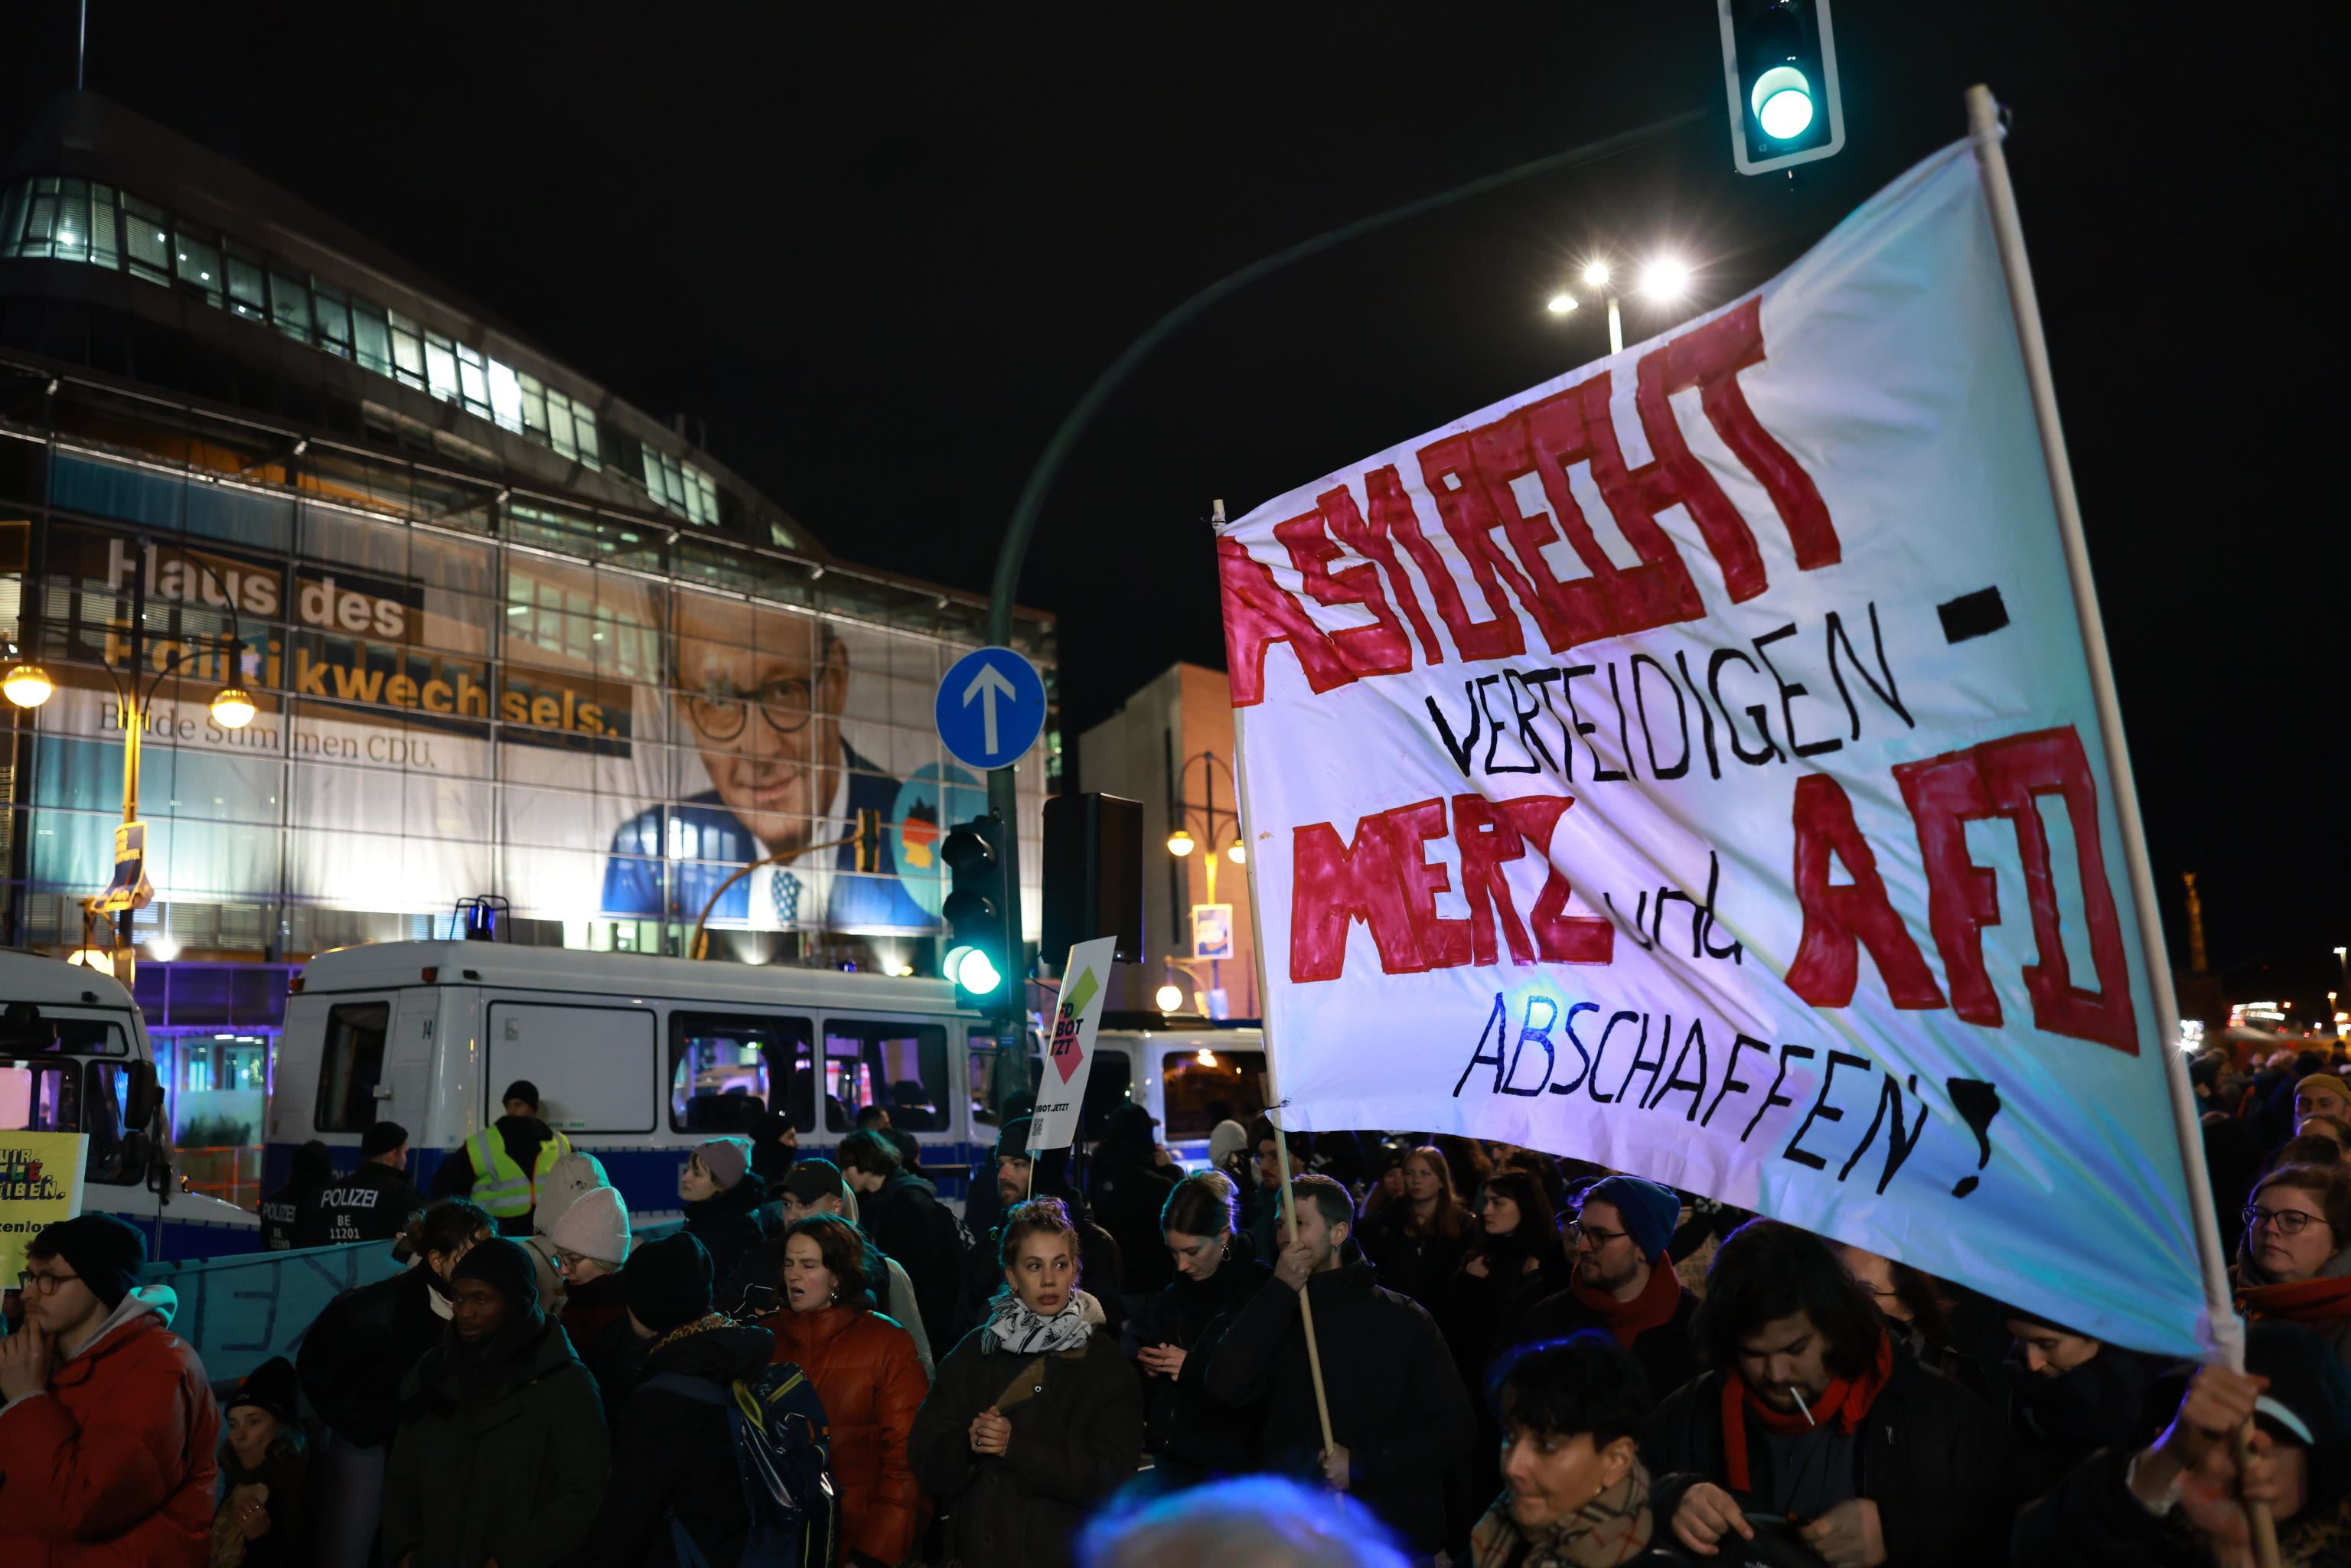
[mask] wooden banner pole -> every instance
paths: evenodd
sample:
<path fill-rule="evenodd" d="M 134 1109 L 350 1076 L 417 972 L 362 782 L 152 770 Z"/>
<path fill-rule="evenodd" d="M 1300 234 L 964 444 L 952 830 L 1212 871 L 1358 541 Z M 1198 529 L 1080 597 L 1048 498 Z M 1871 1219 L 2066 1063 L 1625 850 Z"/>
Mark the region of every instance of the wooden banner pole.
<path fill-rule="evenodd" d="M 1977 85 L 1966 94 L 1970 134 L 1981 175 L 1991 224 L 2003 270 L 2079 622 L 2140 936 L 2140 949 L 2157 1013 L 2158 1051 L 2162 1058 L 2216 1354 L 2232 1371 L 2243 1369 L 2244 1330 L 2237 1316 L 2203 1152 L 2201 1120 L 2179 1051 L 2177 1004 L 2163 943 L 2163 927 L 2075 491 L 2019 213 L 2004 158 L 1999 106 L 1988 86 Z M 2268 1504 L 2245 1504 L 2261 1568 L 2277 1568 L 2280 1552 Z M 2239 1434 L 2238 1453 L 2243 1457 L 2245 1437 Z"/>
<path fill-rule="evenodd" d="M 1245 746 L 1242 741 L 1245 716 L 1238 708 L 1234 712 L 1235 740 L 1233 764 L 1241 842 L 1246 846 L 1245 878 L 1251 917 L 1251 947 L 1265 1049 L 1264 1096 L 1268 1117 L 1274 1126 L 1283 1215 L 1294 1216 L 1297 1210 L 1287 1134 L 1279 1118 L 1280 1107 L 1274 1031 L 1263 1015 L 1269 998 L 1261 914 L 1258 895 L 1259 846 L 1249 832 L 1249 811 Z M 1325 1453 L 1335 1447 L 1309 1290 L 1301 1287 L 1299 1295 L 1310 1373 Z M 1220 531 L 1226 521 L 1224 504 L 1219 498 L 1212 503 L 1211 526 Z"/>

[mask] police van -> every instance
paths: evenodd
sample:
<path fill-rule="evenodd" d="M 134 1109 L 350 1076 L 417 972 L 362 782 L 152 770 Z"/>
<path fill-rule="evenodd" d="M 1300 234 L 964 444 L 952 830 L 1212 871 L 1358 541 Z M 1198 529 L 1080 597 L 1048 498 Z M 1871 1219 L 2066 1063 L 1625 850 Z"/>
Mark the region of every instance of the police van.
<path fill-rule="evenodd" d="M 1208 1166 L 1208 1138 L 1217 1122 L 1229 1119 L 1246 1126 L 1264 1110 L 1265 1043 L 1259 1029 L 1223 1027 L 1199 1019 L 1109 1012 L 1102 1020 L 1086 1099 L 1083 1136 L 1099 1139 L 1108 1112 L 1125 1101 L 1144 1104 L 1158 1123 L 1158 1138 L 1186 1168 L 1196 1170 Z"/>
<path fill-rule="evenodd" d="M 915 1135 L 942 1197 L 961 1202 L 970 1165 L 995 1145 L 998 1080 L 993 1038 L 944 980 L 464 941 L 381 943 L 329 951 L 307 964 L 287 1000 L 266 1134 L 265 1187 L 283 1180 L 294 1148 L 312 1137 L 327 1143 L 348 1168 L 365 1129 L 379 1120 L 399 1123 L 411 1137 L 411 1180 L 429 1193 L 439 1164 L 500 1116 L 505 1086 L 527 1079 L 539 1090 L 544 1121 L 596 1157 L 639 1218 L 677 1211 L 677 1180 L 692 1146 L 718 1135 L 745 1135 L 768 1108 L 791 1116 L 803 1155 L 832 1155 L 864 1105 L 885 1105 L 894 1127 Z"/>
<path fill-rule="evenodd" d="M 150 1260 L 179 1260 L 253 1251 L 259 1246 L 258 1215 L 184 1187 L 174 1170 L 169 1124 L 151 1041 L 142 1015 L 126 988 L 109 974 L 22 951 L 0 951 L 0 1167 L 22 1171 L 9 1149 L 9 1134 L 31 1132 L 79 1133 L 89 1136 L 82 1192 L 82 1211 L 112 1214 L 137 1226 L 147 1237 Z"/>

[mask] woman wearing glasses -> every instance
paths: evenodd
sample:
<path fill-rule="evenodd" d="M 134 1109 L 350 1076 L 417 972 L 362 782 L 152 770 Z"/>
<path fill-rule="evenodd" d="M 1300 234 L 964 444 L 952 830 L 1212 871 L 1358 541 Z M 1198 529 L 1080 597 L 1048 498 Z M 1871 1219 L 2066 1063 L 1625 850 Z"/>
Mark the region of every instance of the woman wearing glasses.
<path fill-rule="evenodd" d="M 2273 1171 L 2257 1185 L 2243 1216 L 2245 1227 L 2235 1271 L 2237 1303 L 2250 1319 L 2294 1322 L 2325 1340 L 2346 1364 L 2351 1364 L 2351 1178 L 2339 1167 L 2294 1164 Z"/>

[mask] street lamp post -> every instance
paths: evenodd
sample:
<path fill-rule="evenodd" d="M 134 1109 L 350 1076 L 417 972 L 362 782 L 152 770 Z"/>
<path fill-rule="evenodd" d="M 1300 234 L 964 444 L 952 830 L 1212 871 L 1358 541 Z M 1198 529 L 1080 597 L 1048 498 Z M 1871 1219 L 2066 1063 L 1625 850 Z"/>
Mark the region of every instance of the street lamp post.
<path fill-rule="evenodd" d="M 1677 256 L 1667 254 L 1653 258 L 1643 268 L 1638 285 L 1643 295 L 1654 302 L 1664 305 L 1679 299 L 1687 288 L 1690 274 L 1687 265 Z M 1605 304 L 1611 355 L 1621 354 L 1625 349 L 1619 294 L 1615 287 L 1614 268 L 1606 259 L 1595 257 L 1583 267 L 1579 280 Z M 1580 308 L 1577 295 L 1563 287 L 1550 298 L 1547 308 L 1555 315 L 1565 315 Z"/>
<path fill-rule="evenodd" d="M 142 537 L 136 541 L 131 613 L 128 632 L 125 667 L 120 672 L 110 663 L 100 664 L 115 687 L 124 743 L 121 822 L 126 830 L 138 824 L 141 757 L 149 707 L 163 679 L 182 674 L 212 643 L 222 653 L 223 684 L 209 702 L 211 718 L 225 729 L 242 729 L 256 716 L 256 704 L 241 684 L 245 643 L 235 632 L 235 601 L 210 567 L 190 554 L 185 562 L 203 573 L 228 610 L 232 630 L 225 637 L 201 639 L 183 635 L 177 655 L 159 664 L 141 687 L 141 669 L 146 663 L 144 630 L 148 541 Z M 54 695 L 55 683 L 38 661 L 38 636 L 36 631 L 27 636 L 34 657 L 18 659 L 0 680 L 0 693 L 18 709 L 38 709 Z M 146 887 L 143 858 L 138 887 L 125 892 L 123 906 L 117 910 L 114 973 L 127 988 L 134 974 L 133 924 L 135 908 L 147 901 L 139 893 Z M 89 946 L 89 930 L 106 894 L 84 899 L 83 947 Z"/>
<path fill-rule="evenodd" d="M 1241 837 L 1238 784 L 1228 765 L 1212 750 L 1205 750 L 1186 760 L 1176 771 L 1171 813 L 1175 824 L 1165 846 L 1178 866 L 1178 874 L 1188 893 L 1188 878 L 1179 867 L 1205 847 L 1203 864 L 1207 905 L 1217 905 L 1217 862 L 1220 855 L 1238 866 L 1247 864 L 1247 848 Z M 1220 810 L 1215 800 L 1216 769 L 1222 768 L 1234 789 L 1236 804 L 1232 810 Z M 1195 805 L 1185 797 L 1186 782 L 1195 763 L 1200 764 L 1205 784 L 1203 803 Z M 1187 822 L 1197 812 L 1205 826 L 1205 843 L 1192 835 Z M 1212 988 L 1221 984 L 1220 959 L 1210 958 Z"/>

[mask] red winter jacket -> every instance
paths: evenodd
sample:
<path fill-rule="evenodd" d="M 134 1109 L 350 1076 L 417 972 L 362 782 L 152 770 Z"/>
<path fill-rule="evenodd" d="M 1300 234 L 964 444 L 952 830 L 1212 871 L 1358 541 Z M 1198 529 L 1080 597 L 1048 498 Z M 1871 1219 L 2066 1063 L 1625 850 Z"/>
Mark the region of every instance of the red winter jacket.
<path fill-rule="evenodd" d="M 841 1500 L 843 1552 L 859 1551 L 884 1563 L 898 1563 L 910 1553 L 919 1527 L 918 1490 L 908 1459 L 907 1445 L 914 1418 L 929 1388 L 909 1333 L 884 1314 L 847 1307 L 832 1307 L 808 1313 L 783 1312 L 760 1320 L 776 1336 L 775 1362 L 795 1364 L 809 1376 L 823 1404 L 830 1431 L 831 1469 Z"/>
<path fill-rule="evenodd" d="M 16 1401 L 0 1413 L 0 1563 L 14 1568 L 80 1568 L 119 1564 L 141 1568 L 204 1568 L 208 1561 L 221 1417 L 196 1353 L 152 1315 L 152 1307 L 132 1296 L 115 1311 L 95 1342 L 54 1370 L 47 1392 Z"/>

